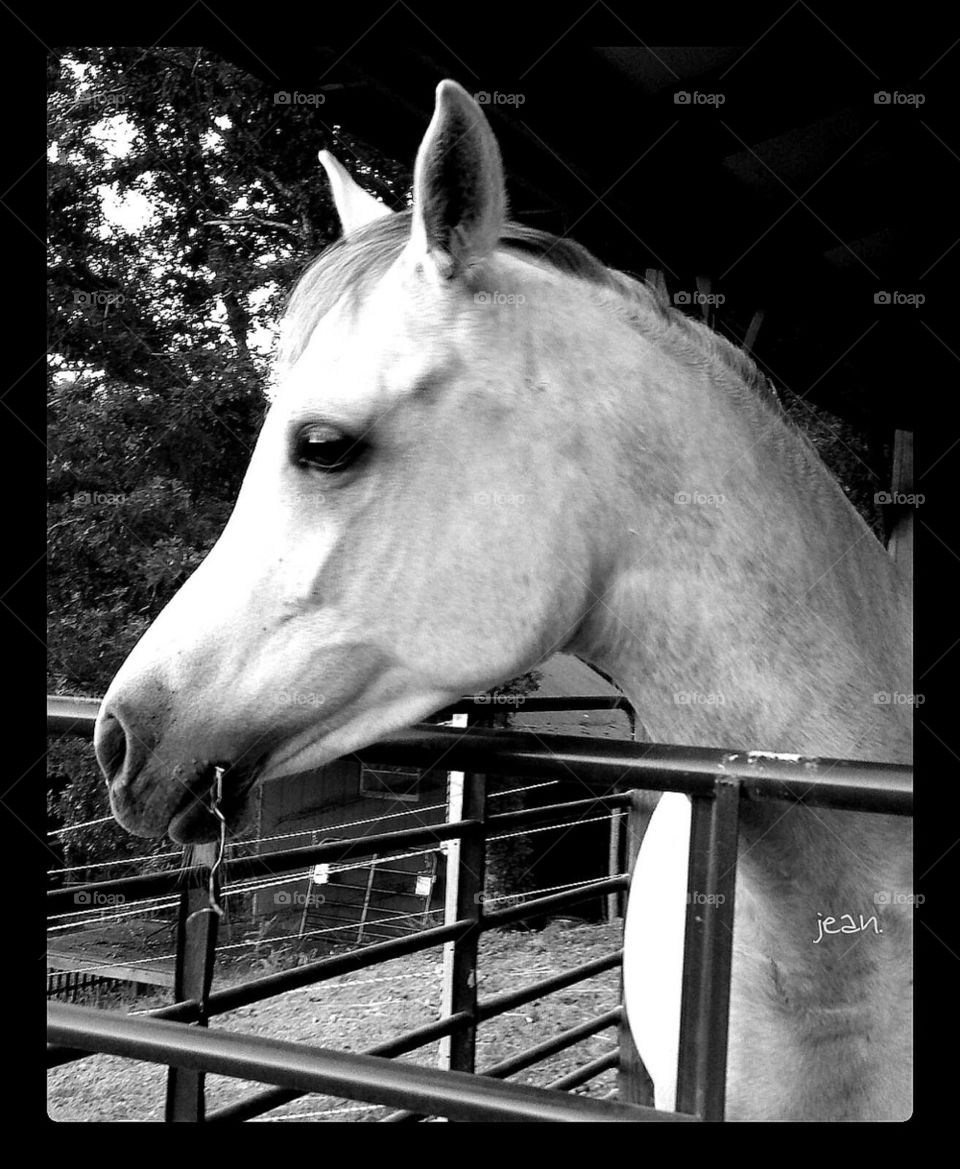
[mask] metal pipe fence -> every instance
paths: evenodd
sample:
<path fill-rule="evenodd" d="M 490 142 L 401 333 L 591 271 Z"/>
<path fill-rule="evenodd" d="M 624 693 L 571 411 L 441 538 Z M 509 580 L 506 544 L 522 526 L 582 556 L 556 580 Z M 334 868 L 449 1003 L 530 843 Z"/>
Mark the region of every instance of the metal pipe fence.
<path fill-rule="evenodd" d="M 57 1004 L 50 1007 L 48 1066 L 53 1067 L 99 1050 L 168 1065 L 167 1120 L 221 1122 L 255 1117 L 312 1091 L 398 1108 L 387 1120 L 414 1120 L 435 1115 L 464 1120 L 718 1120 L 723 1118 L 739 809 L 743 800 L 786 800 L 871 813 L 912 815 L 912 771 L 904 766 L 527 733 L 423 726 L 409 729 L 356 753 L 360 762 L 397 764 L 468 772 L 462 820 L 224 861 L 218 875 L 226 884 L 443 841 L 460 841 L 455 914 L 446 924 L 213 991 L 217 917 L 200 911 L 208 904 L 207 878 L 184 886 L 183 872 L 154 874 L 54 888 L 47 896 L 51 916 L 100 898 L 136 898 L 178 893 L 181 900 L 175 1000 L 170 1006 L 136 1016 Z M 477 1025 L 517 1007 L 621 965 L 620 951 L 482 1002 L 477 999 L 477 942 L 483 932 L 567 907 L 585 899 L 628 891 L 629 877 L 621 874 L 496 910 L 484 907 L 482 874 L 485 842 L 499 833 L 599 809 L 623 810 L 627 826 L 624 869 L 631 871 L 649 813 L 636 792 L 683 792 L 692 799 L 688 908 L 685 941 L 677 1113 L 652 1109 L 650 1083 L 619 1007 L 475 1075 Z M 207 1023 L 226 1011 L 443 944 L 452 945 L 446 1017 L 359 1055 L 212 1030 Z M 544 778 L 558 774 L 581 782 L 587 797 L 552 806 L 490 815 L 485 796 L 486 775 Z M 614 1025 L 619 1046 L 543 1089 L 500 1081 Z M 215 1072 L 272 1085 L 240 1102 L 205 1116 L 203 1076 Z M 98 704 L 92 700 L 48 699 L 48 731 L 90 737 Z M 621 1103 L 569 1095 L 571 1089 L 616 1066 Z M 450 1071 L 390 1061 L 438 1039 L 448 1041 Z M 562 709 L 624 709 L 635 723 L 627 699 L 564 699 Z M 558 710 L 555 699 L 525 699 L 523 709 Z M 709 915 L 698 911 L 697 897 L 716 907 Z M 450 710 L 484 706 L 471 698 Z"/>

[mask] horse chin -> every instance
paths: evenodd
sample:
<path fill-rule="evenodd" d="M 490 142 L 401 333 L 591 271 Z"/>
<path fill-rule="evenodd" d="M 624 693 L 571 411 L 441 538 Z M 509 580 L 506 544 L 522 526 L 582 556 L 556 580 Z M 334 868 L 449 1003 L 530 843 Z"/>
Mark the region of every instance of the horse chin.
<path fill-rule="evenodd" d="M 195 804 L 174 815 L 168 826 L 167 833 L 172 842 L 183 845 L 189 845 L 213 842 L 219 840 L 221 832 L 221 822 L 207 806 Z M 228 830 L 232 828 L 228 820 L 227 824 Z"/>
<path fill-rule="evenodd" d="M 216 796 L 216 769 L 211 764 L 204 773 L 204 785 L 185 794 L 179 810 L 175 811 L 167 827 L 167 834 L 174 843 L 192 845 L 218 841 L 223 830 L 234 836 L 245 820 L 250 804 L 249 796 L 258 778 L 258 772 L 253 770 L 242 775 L 229 768 L 225 770 L 222 783 L 222 794 L 218 803 Z"/>

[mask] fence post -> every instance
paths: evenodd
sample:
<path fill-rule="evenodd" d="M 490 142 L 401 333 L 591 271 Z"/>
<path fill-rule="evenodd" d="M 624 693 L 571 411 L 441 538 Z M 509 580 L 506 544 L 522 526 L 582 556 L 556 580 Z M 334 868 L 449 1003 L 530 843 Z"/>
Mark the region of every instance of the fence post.
<path fill-rule="evenodd" d="M 208 910 L 210 905 L 209 868 L 204 866 L 203 859 L 209 856 L 209 846 L 187 846 L 183 862 L 190 867 L 184 874 L 186 885 L 181 894 L 178 916 L 174 1002 L 191 1000 L 197 1003 L 197 1025 L 205 1027 L 207 1023 L 206 1005 L 214 970 L 219 915 Z M 170 1067 L 168 1071 L 165 1116 L 166 1122 L 199 1122 L 204 1120 L 205 1103 L 204 1092 L 205 1072 L 190 1069 Z M 214 873 L 214 896 L 219 903 L 219 884 Z"/>
<path fill-rule="evenodd" d="M 377 869 L 378 853 L 374 853 L 370 858 L 369 871 L 365 889 L 356 941 L 358 946 L 362 943 L 363 935 L 369 912 Z"/>
<path fill-rule="evenodd" d="M 623 978 L 621 965 L 620 995 L 622 1012 L 618 1032 L 619 1059 L 617 1084 L 619 1100 L 624 1103 L 654 1106 L 653 1084 L 633 1039 L 626 1014 Z M 629 792 L 630 801 L 626 823 L 625 869 L 632 876 L 642 840 L 649 824 L 653 809 L 649 793 L 634 790 Z M 625 924 L 629 892 L 625 897 L 622 911 Z"/>
<path fill-rule="evenodd" d="M 610 816 L 610 823 L 608 841 L 608 855 L 607 876 L 616 877 L 620 871 L 621 858 L 623 851 L 621 822 L 622 818 L 618 813 L 620 809 L 612 809 Z M 605 898 L 605 919 L 608 923 L 616 920 L 622 899 L 622 894 L 618 892 L 612 892 Z"/>
<path fill-rule="evenodd" d="M 471 920 L 474 926 L 445 948 L 445 961 L 442 1012 L 443 1016 L 464 1011 L 475 1016 L 477 1001 L 477 961 L 484 882 L 486 846 L 484 823 L 486 812 L 486 775 L 468 774 L 463 776 L 459 810 L 451 806 L 449 818 L 479 821 L 479 828 L 448 844 L 447 857 L 446 920 Z M 475 1072 L 476 1026 L 475 1021 L 441 1042 L 439 1066 L 454 1070 Z"/>
<path fill-rule="evenodd" d="M 894 502 L 885 509 L 889 533 L 888 548 L 891 555 L 901 566 L 912 586 L 915 507 Z M 892 475 L 892 493 L 896 496 L 908 495 L 914 492 L 914 465 L 913 432 L 895 430 Z"/>
<path fill-rule="evenodd" d="M 704 1121 L 723 1121 L 724 1115 L 730 990 L 733 944 L 734 901 L 739 823 L 740 780 L 717 779 L 714 797 L 693 799 L 688 880 L 688 901 L 684 945 L 683 983 L 676 1110 L 694 1114 Z"/>

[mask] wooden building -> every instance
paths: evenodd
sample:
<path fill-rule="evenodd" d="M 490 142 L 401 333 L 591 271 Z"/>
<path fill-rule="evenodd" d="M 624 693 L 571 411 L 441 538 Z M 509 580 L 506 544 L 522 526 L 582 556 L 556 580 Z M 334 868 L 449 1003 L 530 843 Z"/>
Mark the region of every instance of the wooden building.
<path fill-rule="evenodd" d="M 347 862 L 304 871 L 293 880 L 269 885 L 253 894 L 251 908 L 256 921 L 272 924 L 269 933 L 288 935 L 295 931 L 312 938 L 340 942 L 375 941 L 442 921 L 445 887 L 445 852 L 442 845 L 351 867 Z M 380 767 L 371 769 L 347 757 L 320 769 L 268 783 L 259 787 L 254 835 L 262 852 L 438 823 L 446 819 L 448 772 Z M 491 897 L 503 892 L 508 873 L 526 891 L 607 875 L 610 822 L 599 818 L 586 824 L 553 832 L 527 833 L 493 844 Z M 513 726 L 545 734 L 581 734 L 628 738 L 631 730 L 623 711 L 524 713 L 520 702 L 514 709 Z M 583 798 L 578 784 L 561 771 L 550 785 L 506 778 L 491 783 L 491 809 L 495 811 Z M 617 694 L 614 688 L 577 659 L 558 653 L 543 668 L 543 681 L 537 698 Z M 584 912 L 594 917 L 602 910 L 599 901 Z"/>

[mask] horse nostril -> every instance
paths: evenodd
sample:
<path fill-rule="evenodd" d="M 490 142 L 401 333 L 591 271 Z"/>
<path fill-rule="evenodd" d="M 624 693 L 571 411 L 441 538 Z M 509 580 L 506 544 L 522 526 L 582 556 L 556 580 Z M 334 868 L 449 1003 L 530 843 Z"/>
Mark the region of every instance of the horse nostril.
<path fill-rule="evenodd" d="M 95 729 L 95 754 L 109 785 L 121 773 L 127 754 L 127 734 L 120 720 L 112 714 L 105 714 L 97 721 Z"/>

